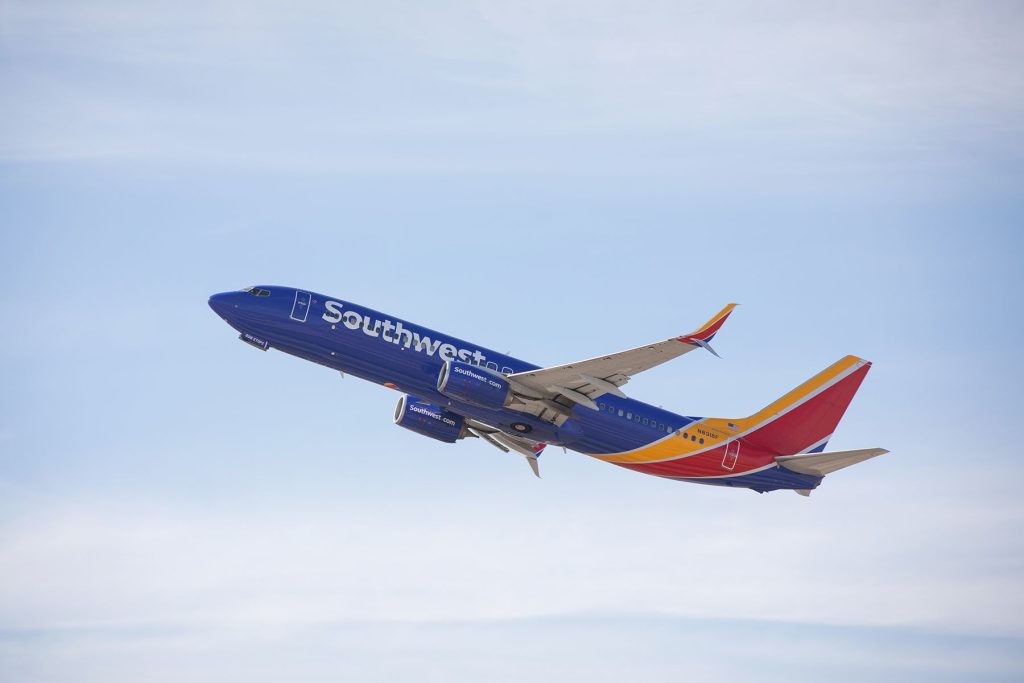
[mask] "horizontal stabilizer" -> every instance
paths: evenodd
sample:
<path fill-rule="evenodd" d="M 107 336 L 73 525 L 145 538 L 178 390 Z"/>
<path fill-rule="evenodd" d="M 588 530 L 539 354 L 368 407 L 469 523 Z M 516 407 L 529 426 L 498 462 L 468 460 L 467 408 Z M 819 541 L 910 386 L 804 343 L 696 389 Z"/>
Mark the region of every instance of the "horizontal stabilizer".
<path fill-rule="evenodd" d="M 775 458 L 776 462 L 783 467 L 798 473 L 822 477 L 838 470 L 889 452 L 885 449 L 879 448 L 864 449 L 808 454 L 781 456 Z"/>

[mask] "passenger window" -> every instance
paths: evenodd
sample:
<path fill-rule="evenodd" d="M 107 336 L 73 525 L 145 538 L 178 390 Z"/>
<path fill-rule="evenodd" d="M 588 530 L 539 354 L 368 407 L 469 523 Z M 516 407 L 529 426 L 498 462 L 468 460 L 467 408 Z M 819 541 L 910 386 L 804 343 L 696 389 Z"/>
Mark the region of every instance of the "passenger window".
<path fill-rule="evenodd" d="M 622 417 L 623 415 L 624 414 L 622 409 L 619 409 L 618 412 L 618 416 Z"/>
<path fill-rule="evenodd" d="M 648 418 L 644 417 L 642 420 L 642 422 L 645 426 L 647 425 L 649 421 Z"/>
<path fill-rule="evenodd" d="M 503 366 L 501 370 L 503 374 L 512 374 L 512 369 L 508 367 Z"/>
<path fill-rule="evenodd" d="M 627 420 L 631 420 L 633 416 L 634 415 L 630 412 L 627 412 L 626 414 L 626 418 Z"/>
<path fill-rule="evenodd" d="M 486 367 L 495 371 L 497 371 L 498 367 L 496 363 L 494 362 L 486 362 Z"/>

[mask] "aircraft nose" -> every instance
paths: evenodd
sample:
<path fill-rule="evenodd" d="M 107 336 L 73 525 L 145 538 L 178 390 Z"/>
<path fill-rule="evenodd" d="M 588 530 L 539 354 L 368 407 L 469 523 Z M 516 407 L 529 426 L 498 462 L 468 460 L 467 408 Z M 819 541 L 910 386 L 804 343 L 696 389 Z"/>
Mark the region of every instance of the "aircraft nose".
<path fill-rule="evenodd" d="M 231 310 L 236 307 L 234 300 L 234 292 L 216 293 L 210 297 L 208 303 L 212 310 L 218 314 L 222 318 L 227 319 Z"/>

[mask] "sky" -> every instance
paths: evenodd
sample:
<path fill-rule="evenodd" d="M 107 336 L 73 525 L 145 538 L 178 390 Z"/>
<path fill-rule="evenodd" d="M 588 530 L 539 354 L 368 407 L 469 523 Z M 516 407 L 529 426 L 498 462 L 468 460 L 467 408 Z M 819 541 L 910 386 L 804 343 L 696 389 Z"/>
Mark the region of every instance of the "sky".
<path fill-rule="evenodd" d="M 1014 436 L 1020 413 L 1024 216 L 1024 11 L 1018 3 L 348 2 L 9 2 L 0 7 L 0 269 L 0 681 L 538 680 L 1006 681 L 1024 678 L 1024 504 L 1018 490 L 1023 456 Z M 397 394 L 276 352 L 250 349 L 205 305 L 209 294 L 255 284 L 292 285 L 346 299 L 548 366 L 689 332 L 730 301 L 741 304 L 715 340 L 721 359 L 697 352 L 631 380 L 628 394 L 686 415 L 747 416 L 849 352 L 875 364 L 829 445 L 833 450 L 882 446 L 892 453 L 829 476 L 810 498 L 704 487 L 648 477 L 549 447 L 536 481 L 523 461 L 476 442 L 437 443 L 392 425 Z"/>

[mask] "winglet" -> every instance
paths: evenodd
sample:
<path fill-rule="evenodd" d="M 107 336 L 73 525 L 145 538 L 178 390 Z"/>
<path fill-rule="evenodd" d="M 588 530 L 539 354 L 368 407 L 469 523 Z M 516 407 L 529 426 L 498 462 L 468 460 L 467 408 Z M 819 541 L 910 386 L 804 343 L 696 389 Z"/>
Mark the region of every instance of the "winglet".
<path fill-rule="evenodd" d="M 523 452 L 524 457 L 527 461 L 536 477 L 540 478 L 538 458 L 545 448 L 547 444 L 542 442 L 539 442 L 533 446 L 531 454 L 526 454 L 525 449 Z"/>
<path fill-rule="evenodd" d="M 722 326 L 733 310 L 739 304 L 730 303 L 714 316 L 699 329 L 687 335 L 681 336 L 676 339 L 682 342 L 699 346 L 708 350 L 716 356 L 720 355 L 708 344 Z"/>
<path fill-rule="evenodd" d="M 709 343 L 703 340 L 699 339 L 693 339 L 693 343 L 700 346 L 710 352 L 715 356 L 720 358 L 720 355 L 711 347 Z"/>
<path fill-rule="evenodd" d="M 524 456 L 531 468 L 536 477 L 540 479 L 538 460 L 537 456 Z"/>

